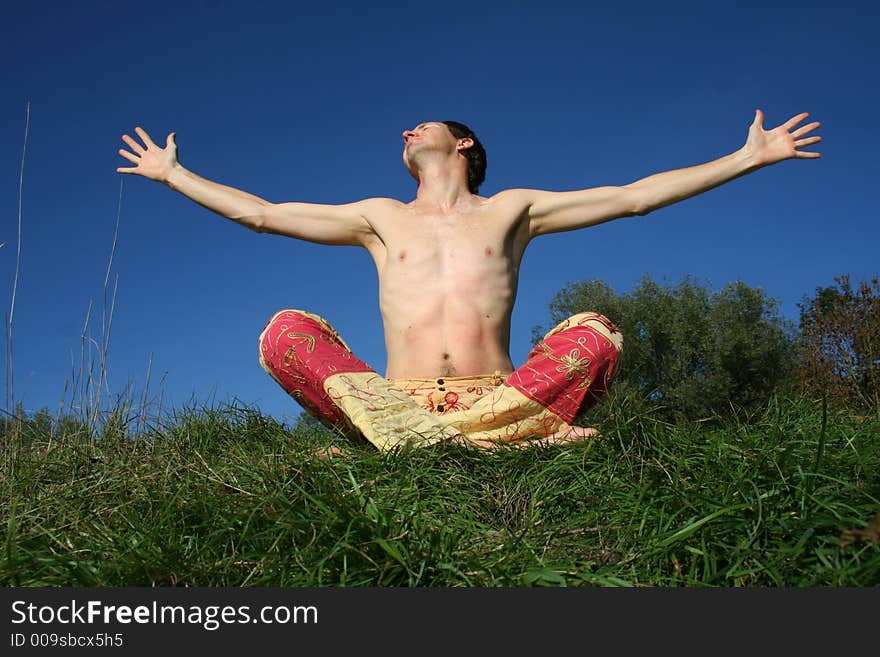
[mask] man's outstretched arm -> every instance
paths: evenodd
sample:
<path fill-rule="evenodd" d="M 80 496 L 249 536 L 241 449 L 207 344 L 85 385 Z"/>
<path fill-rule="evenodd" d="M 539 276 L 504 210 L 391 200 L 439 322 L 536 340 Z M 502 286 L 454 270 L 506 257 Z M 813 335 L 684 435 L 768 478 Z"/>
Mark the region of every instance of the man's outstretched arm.
<path fill-rule="evenodd" d="M 515 190 L 525 194 L 529 209 L 531 235 L 572 230 L 605 222 L 616 218 L 646 214 L 652 211 L 699 194 L 763 167 L 783 160 L 795 158 L 811 159 L 820 157 L 820 153 L 798 150 L 822 140 L 819 136 L 805 137 L 821 125 L 817 121 L 795 129 L 797 125 L 808 117 L 807 113 L 800 114 L 774 129 L 767 131 L 763 129 L 763 113 L 758 109 L 745 145 L 735 152 L 710 162 L 692 167 L 655 174 L 625 186 L 615 187 L 609 186 L 570 192 L 551 192 L 535 190 Z"/>
<path fill-rule="evenodd" d="M 269 232 L 323 244 L 362 245 L 373 234 L 371 226 L 363 216 L 363 206 L 367 201 L 342 205 L 328 205 L 304 203 L 287 203 L 275 204 L 238 189 L 207 180 L 183 167 L 178 160 L 174 132 L 168 135 L 165 148 L 158 147 L 143 129 L 136 127 L 135 132 L 143 142 L 143 146 L 127 134 L 121 137 L 131 150 L 120 149 L 118 153 L 135 165 L 117 168 L 118 173 L 135 174 L 163 183 L 210 210 L 258 232 Z"/>

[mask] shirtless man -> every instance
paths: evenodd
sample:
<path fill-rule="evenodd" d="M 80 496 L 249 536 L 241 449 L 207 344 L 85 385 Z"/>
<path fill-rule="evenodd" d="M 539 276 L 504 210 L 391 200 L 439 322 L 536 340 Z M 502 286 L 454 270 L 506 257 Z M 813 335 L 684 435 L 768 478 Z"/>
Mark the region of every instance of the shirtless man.
<path fill-rule="evenodd" d="M 121 137 L 131 150 L 118 150 L 134 166 L 117 168 L 118 173 L 137 174 L 163 183 L 201 205 L 252 230 L 325 244 L 363 246 L 378 267 L 380 305 L 388 359 L 385 378 L 357 359 L 324 319 L 303 311 L 285 310 L 273 315 L 260 338 L 261 364 L 307 410 L 351 437 L 364 437 L 380 450 L 411 443 L 416 434 L 423 445 L 454 437 L 482 447 L 503 443 L 519 444 L 533 437 L 558 443 L 584 439 L 596 432 L 571 425 L 576 414 L 591 405 L 604 392 L 622 348 L 622 337 L 611 322 L 597 313 L 580 313 L 550 332 L 518 370 L 509 357 L 510 324 L 521 260 L 529 242 L 540 235 L 589 227 L 618 218 L 644 215 L 771 164 L 791 158 L 819 158 L 819 153 L 799 150 L 822 139 L 807 135 L 819 127 L 818 121 L 798 127 L 809 115 L 802 112 L 773 130 L 763 130 L 763 112 L 757 110 L 743 147 L 716 160 L 696 166 L 656 174 L 626 185 L 560 192 L 510 188 L 485 198 L 477 193 L 485 171 L 485 151 L 473 131 L 458 122 L 426 122 L 403 132 L 403 162 L 418 184 L 415 200 L 406 203 L 390 198 L 371 198 L 348 204 L 272 203 L 257 196 L 201 178 L 178 163 L 174 132 L 168 135 L 163 149 L 141 128 L 134 128 L 144 145 L 127 135 Z"/>

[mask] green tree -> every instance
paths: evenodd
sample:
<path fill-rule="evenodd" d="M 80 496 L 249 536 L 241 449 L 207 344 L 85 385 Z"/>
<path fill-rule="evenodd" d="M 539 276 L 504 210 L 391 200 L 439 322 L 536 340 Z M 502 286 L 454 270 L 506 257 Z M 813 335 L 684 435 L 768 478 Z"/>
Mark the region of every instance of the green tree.
<path fill-rule="evenodd" d="M 767 297 L 761 287 L 751 287 L 740 281 L 730 283 L 717 292 L 688 275 L 676 285 L 661 284 L 646 274 L 632 292 L 618 294 L 602 280 L 583 281 L 569 284 L 556 294 L 550 304 L 551 316 L 554 323 L 576 313 L 591 310 L 601 312 L 619 327 L 624 336 L 624 352 L 609 394 L 624 395 L 668 420 L 699 420 L 751 412 L 764 404 L 774 391 L 790 384 L 796 358 L 794 327 L 779 316 L 777 300 Z M 543 329 L 535 329 L 538 338 Z"/>

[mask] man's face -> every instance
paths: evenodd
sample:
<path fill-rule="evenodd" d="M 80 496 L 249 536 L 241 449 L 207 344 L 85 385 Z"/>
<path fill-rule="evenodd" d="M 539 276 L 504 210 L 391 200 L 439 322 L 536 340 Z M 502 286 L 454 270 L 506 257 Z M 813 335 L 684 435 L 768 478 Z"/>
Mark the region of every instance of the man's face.
<path fill-rule="evenodd" d="M 458 140 L 452 134 L 443 122 L 424 122 L 410 130 L 405 130 L 402 134 L 404 143 L 403 160 L 408 169 L 413 172 L 413 158 L 419 152 L 427 150 L 441 150 L 450 153 L 455 152 Z"/>
<path fill-rule="evenodd" d="M 411 142 L 422 141 L 426 138 L 438 137 L 453 138 L 446 125 L 440 122 L 424 122 L 412 129 L 403 131 L 402 136 L 406 148 Z"/>
<path fill-rule="evenodd" d="M 435 148 L 446 146 L 448 149 L 450 145 L 454 148 L 456 141 L 446 125 L 440 122 L 424 122 L 412 129 L 403 131 L 402 135 L 404 143 L 404 154 L 414 148 L 421 148 L 424 144 Z"/>

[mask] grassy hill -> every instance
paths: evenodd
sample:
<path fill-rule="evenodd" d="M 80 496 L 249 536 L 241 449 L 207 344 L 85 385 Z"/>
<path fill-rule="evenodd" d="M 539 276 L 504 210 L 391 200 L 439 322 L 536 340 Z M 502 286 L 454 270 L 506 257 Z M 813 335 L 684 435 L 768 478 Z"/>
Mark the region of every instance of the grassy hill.
<path fill-rule="evenodd" d="M 32 422 L 9 422 L 2 440 L 3 541 L 0 580 L 3 586 L 340 586 L 475 587 L 566 586 L 859 587 L 880 585 L 880 421 L 839 411 L 823 414 L 822 405 L 804 399 L 772 400 L 761 415 L 740 423 L 670 426 L 649 417 L 606 412 L 598 425 L 605 438 L 585 446 L 476 451 L 452 445 L 382 454 L 356 446 L 346 457 L 316 458 L 314 453 L 334 441 L 331 433 L 305 425 L 290 428 L 237 405 L 181 411 L 162 425 L 130 432 L 131 421 L 112 417 L 98 436 L 74 422 L 59 430 Z"/>

